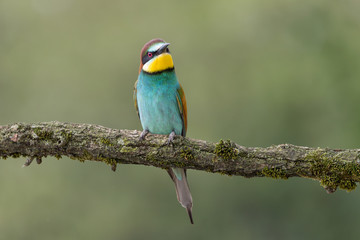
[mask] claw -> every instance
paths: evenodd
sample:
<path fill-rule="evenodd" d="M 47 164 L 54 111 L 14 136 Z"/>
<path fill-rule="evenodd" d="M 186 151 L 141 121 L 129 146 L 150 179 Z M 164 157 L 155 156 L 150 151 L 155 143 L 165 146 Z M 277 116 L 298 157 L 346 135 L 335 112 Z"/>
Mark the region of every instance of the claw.
<path fill-rule="evenodd" d="M 140 136 L 139 139 L 140 141 L 145 140 L 145 136 L 149 133 L 149 130 L 146 129 L 142 131 Z"/>
<path fill-rule="evenodd" d="M 175 136 L 176 135 L 174 131 L 172 131 L 169 135 L 167 142 L 168 145 L 173 143 Z"/>

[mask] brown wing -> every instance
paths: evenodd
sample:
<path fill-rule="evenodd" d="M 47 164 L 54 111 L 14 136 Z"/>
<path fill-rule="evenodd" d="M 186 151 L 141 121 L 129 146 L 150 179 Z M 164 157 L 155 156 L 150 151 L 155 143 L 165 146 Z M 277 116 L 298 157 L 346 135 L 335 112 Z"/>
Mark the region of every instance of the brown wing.
<path fill-rule="evenodd" d="M 181 85 L 179 84 L 180 86 L 177 90 L 177 96 L 176 96 L 179 109 L 180 114 L 182 118 L 183 124 L 182 136 L 186 137 L 187 125 L 187 106 L 186 101 L 185 94 Z"/>
<path fill-rule="evenodd" d="M 133 95 L 134 103 L 139 119 L 140 117 L 138 108 L 137 99 L 137 85 L 138 81 L 136 81 L 134 87 L 134 91 Z"/>

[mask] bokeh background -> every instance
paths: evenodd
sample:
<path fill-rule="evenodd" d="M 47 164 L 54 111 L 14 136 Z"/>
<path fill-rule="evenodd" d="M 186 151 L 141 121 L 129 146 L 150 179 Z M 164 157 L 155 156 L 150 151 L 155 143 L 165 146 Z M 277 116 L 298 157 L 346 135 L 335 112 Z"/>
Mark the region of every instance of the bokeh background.
<path fill-rule="evenodd" d="M 178 77 L 185 90 L 188 104 L 188 137 L 209 140 L 230 139 L 244 146 L 264 146 L 285 143 L 316 147 L 345 148 L 358 148 L 360 140 L 360 80 L 360 2 L 356 0 L 306 0 L 302 1 L 288 0 L 161 1 L 37 0 L 0 0 L 0 125 L 18 122 L 60 121 L 98 124 L 113 128 L 141 129 L 133 104 L 132 93 L 138 70 L 140 49 L 150 38 L 161 37 L 170 43 Z M 193 210 L 195 225 L 190 225 L 185 211 L 177 202 L 173 184 L 165 171 L 152 167 L 121 165 L 114 174 L 106 164 L 91 162 L 82 163 L 65 158 L 59 160 L 48 158 L 39 166 L 34 164 L 27 168 L 21 168 L 25 159 L 6 160 L 0 162 L 0 239 L 261 239 L 357 239 L 360 234 L 360 189 L 352 192 L 339 191 L 330 195 L 315 181 L 304 179 L 276 180 L 265 178 L 245 179 L 189 170 L 188 176 L 194 200 Z"/>

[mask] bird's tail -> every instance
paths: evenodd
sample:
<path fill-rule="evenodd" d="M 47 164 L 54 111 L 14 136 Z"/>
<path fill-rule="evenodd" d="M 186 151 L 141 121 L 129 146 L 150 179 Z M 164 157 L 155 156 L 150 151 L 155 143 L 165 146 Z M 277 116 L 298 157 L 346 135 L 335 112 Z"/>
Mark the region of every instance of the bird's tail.
<path fill-rule="evenodd" d="M 187 210 L 191 222 L 193 225 L 192 210 L 192 198 L 190 190 L 187 182 L 186 169 L 178 168 L 171 168 L 167 170 L 170 176 L 174 182 L 176 190 L 177 198 L 180 204 Z"/>

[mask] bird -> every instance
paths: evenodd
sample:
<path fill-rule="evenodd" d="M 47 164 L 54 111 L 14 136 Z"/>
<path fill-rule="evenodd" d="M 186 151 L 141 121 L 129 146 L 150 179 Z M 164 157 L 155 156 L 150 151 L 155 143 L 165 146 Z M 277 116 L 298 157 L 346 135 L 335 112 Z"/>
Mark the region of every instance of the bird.
<path fill-rule="evenodd" d="M 168 47 L 170 44 L 159 38 L 151 40 L 144 45 L 140 54 L 140 60 L 139 75 L 134 87 L 134 99 L 135 107 L 143 129 L 138 140 L 145 140 L 147 133 L 168 135 L 167 144 L 171 144 L 177 134 L 186 137 L 187 125 L 187 108 L 184 90 L 178 81 L 175 71 L 172 56 Z M 192 210 L 193 202 L 187 179 L 186 169 L 182 168 L 168 168 L 167 171 L 174 183 L 178 201 L 186 209 L 190 219 L 191 224 L 193 224 Z"/>

